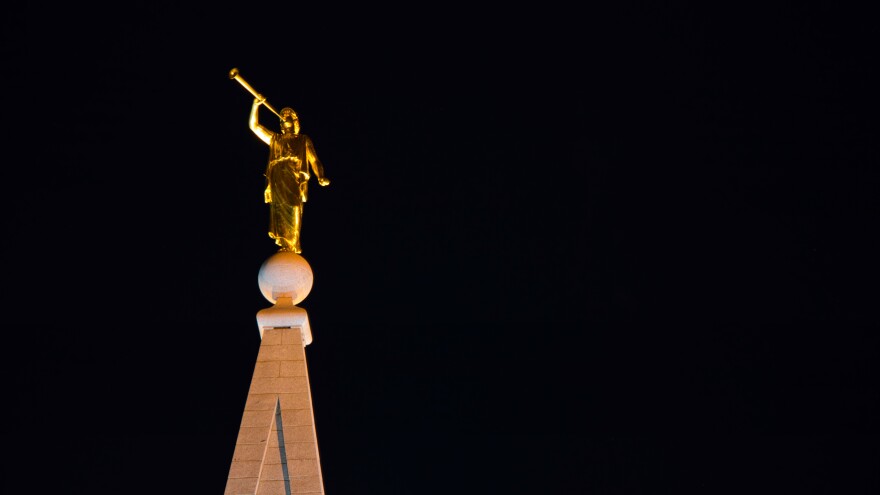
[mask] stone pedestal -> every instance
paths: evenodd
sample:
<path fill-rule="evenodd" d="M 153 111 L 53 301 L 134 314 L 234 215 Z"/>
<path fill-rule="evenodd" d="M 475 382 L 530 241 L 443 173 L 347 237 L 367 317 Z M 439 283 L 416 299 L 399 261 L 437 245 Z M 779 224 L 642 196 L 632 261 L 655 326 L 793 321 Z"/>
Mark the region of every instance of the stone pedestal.
<path fill-rule="evenodd" d="M 298 254 L 280 251 L 268 259 L 261 268 L 258 280 L 262 294 L 275 305 L 257 312 L 257 321 L 262 340 L 247 399 L 224 495 L 267 495 L 320 494 L 324 492 L 304 347 L 312 341 L 306 310 L 294 306 L 305 298 L 312 286 L 312 272 L 307 262 Z"/>
<path fill-rule="evenodd" d="M 278 252 L 265 261 L 261 266 L 258 277 L 258 282 L 261 292 L 268 301 L 275 305 L 257 312 L 258 327 L 262 338 L 264 328 L 298 327 L 302 328 L 304 344 L 308 346 L 313 340 L 306 310 L 294 306 L 304 300 L 312 288 L 313 282 L 313 274 L 310 266 L 306 260 L 301 256 L 292 252 Z"/>

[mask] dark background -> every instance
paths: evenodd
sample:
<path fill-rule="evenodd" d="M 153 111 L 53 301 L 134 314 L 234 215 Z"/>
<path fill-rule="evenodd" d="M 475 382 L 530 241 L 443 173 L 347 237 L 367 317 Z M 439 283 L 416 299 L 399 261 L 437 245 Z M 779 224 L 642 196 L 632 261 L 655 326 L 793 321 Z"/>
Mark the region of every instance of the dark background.
<path fill-rule="evenodd" d="M 138 2 L 110 8 L 6 6 L 2 18 L 4 366 L 4 493 L 222 493 L 259 344 L 255 313 L 266 306 L 255 281 L 260 264 L 274 252 L 263 195 L 266 148 L 246 126 L 252 97 L 226 74 L 234 67 L 277 108 L 294 106 L 332 182 L 327 189 L 312 185 L 303 220 L 303 254 L 314 268 L 314 289 L 301 306 L 308 310 L 315 340 L 307 351 L 325 487 L 328 494 L 571 493 L 877 493 L 880 486 L 878 427 L 877 204 L 878 179 L 875 24 L 868 12 L 807 5 L 786 6 L 559 8 L 549 4 L 476 9 L 475 5 L 214 5 L 210 8 Z M 262 123 L 277 129 L 274 116 L 263 110 Z"/>

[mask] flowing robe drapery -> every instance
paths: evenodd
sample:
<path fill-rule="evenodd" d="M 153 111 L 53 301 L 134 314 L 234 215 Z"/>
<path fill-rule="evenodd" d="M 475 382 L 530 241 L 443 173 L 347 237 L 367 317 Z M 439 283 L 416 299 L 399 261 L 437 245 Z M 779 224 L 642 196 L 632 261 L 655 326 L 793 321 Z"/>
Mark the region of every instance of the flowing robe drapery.
<path fill-rule="evenodd" d="M 270 154 L 266 172 L 267 186 L 271 193 L 270 212 L 270 226 L 269 233 L 271 237 L 292 240 L 296 240 L 298 236 L 297 227 L 297 219 L 294 210 L 301 207 L 306 200 L 306 191 L 309 174 L 306 149 L 310 139 L 302 134 L 280 133 L 274 135 L 270 145 Z"/>

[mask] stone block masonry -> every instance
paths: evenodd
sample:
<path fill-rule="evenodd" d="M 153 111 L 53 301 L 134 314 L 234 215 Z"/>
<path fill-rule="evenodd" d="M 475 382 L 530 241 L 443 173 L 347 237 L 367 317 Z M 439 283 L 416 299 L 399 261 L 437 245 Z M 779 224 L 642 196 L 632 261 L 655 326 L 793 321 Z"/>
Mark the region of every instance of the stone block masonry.
<path fill-rule="evenodd" d="M 302 328 L 265 328 L 238 435 L 224 495 L 271 495 L 324 494 L 302 331 Z"/>

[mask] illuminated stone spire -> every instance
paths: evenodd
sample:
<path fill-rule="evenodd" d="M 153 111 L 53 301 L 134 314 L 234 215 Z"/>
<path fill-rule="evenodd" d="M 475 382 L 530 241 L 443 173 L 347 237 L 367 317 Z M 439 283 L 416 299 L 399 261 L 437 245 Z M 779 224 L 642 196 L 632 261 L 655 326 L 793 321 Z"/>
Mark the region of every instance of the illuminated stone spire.
<path fill-rule="evenodd" d="M 295 306 L 307 296 L 312 287 L 313 275 L 310 266 L 302 256 L 290 251 L 279 251 L 264 262 L 260 270 L 258 280 L 263 295 L 275 305 L 257 312 L 257 321 L 262 340 L 244 410 L 224 495 L 267 495 L 324 494 L 314 418 L 304 347 L 313 341 L 306 310 Z"/>

